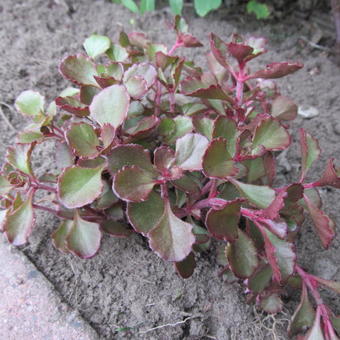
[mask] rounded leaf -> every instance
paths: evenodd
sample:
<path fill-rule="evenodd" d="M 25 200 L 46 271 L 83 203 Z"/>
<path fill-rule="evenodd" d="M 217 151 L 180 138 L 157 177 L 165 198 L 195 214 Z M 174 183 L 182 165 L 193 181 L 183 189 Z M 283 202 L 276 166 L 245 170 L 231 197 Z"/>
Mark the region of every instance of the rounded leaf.
<path fill-rule="evenodd" d="M 44 109 L 45 98 L 39 93 L 34 91 L 28 90 L 23 92 L 22 92 L 18 97 L 15 102 L 15 106 L 18 111 L 24 115 L 31 116 L 36 116 L 42 113 L 43 113 Z"/>
<path fill-rule="evenodd" d="M 99 35 L 95 34 L 92 35 L 86 39 L 83 45 L 85 49 L 86 52 L 90 57 L 95 58 L 100 55 L 103 54 L 110 48 L 111 44 L 111 40 L 106 36 Z"/>

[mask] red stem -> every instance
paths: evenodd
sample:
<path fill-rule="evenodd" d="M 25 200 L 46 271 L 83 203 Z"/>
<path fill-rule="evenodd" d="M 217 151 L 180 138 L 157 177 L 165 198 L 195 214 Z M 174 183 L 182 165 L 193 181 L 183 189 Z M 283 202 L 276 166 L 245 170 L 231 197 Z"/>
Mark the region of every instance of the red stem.
<path fill-rule="evenodd" d="M 155 109 L 154 113 L 156 117 L 157 116 L 160 114 L 160 108 L 162 92 L 161 89 L 161 84 L 158 80 L 157 83 L 155 98 Z"/>
<path fill-rule="evenodd" d="M 33 208 L 34 208 L 46 211 L 56 215 L 58 214 L 58 211 L 54 209 L 43 206 L 37 204 L 33 204 Z"/>
<path fill-rule="evenodd" d="M 183 42 L 177 38 L 176 42 L 175 43 L 172 47 L 168 53 L 169 57 L 170 56 L 174 53 L 176 49 L 182 46 L 183 46 Z"/>
<path fill-rule="evenodd" d="M 56 188 L 52 187 L 39 183 L 32 183 L 32 186 L 36 189 L 44 190 L 52 192 L 57 193 L 57 192 Z"/>

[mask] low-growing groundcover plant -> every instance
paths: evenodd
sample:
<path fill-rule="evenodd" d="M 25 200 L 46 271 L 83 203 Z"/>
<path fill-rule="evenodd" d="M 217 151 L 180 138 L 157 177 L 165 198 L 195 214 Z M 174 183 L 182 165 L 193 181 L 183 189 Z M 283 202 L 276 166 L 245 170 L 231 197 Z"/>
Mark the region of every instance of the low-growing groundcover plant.
<path fill-rule="evenodd" d="M 264 38 L 234 36 L 226 43 L 214 34 L 210 34 L 210 51 L 207 55 L 208 71 L 177 54 L 179 47 L 200 47 L 201 43 L 187 31 L 187 24 L 177 16 L 172 26 L 178 38 L 171 49 L 162 44 L 154 44 L 142 33 L 121 33 L 116 44 L 105 36 L 93 34 L 84 43 L 85 53 L 66 57 L 60 64 L 60 73 L 78 87 L 68 88 L 46 107 L 44 96 L 29 89 L 20 94 L 16 101 L 17 110 L 32 120 L 31 124 L 18 134 L 15 145 L 8 148 L 0 179 L 1 208 L 0 212 L 1 228 L 11 243 L 18 246 L 25 244 L 33 229 L 37 209 L 48 211 L 61 218 L 61 223 L 52 235 L 53 245 L 64 253 L 71 253 L 83 258 L 93 257 L 99 249 L 103 233 L 124 238 L 136 232 L 147 238 L 151 249 L 162 259 L 173 262 L 178 273 L 184 278 L 190 277 L 195 268 L 195 254 L 208 249 L 212 238 L 225 243 L 225 251 L 219 255 L 226 273 L 231 274 L 245 287 L 247 298 L 268 313 L 280 312 L 283 304 L 281 298 L 289 287 L 301 290 L 301 300 L 292 319 L 289 331 L 291 337 L 296 335 L 301 339 L 337 339 L 340 334 L 340 320 L 323 302 L 319 290 L 326 287 L 340 294 L 340 283 L 323 279 L 308 273 L 297 264 L 295 241 L 302 228 L 306 212 L 314 222 L 314 231 L 324 247 L 328 248 L 335 235 L 335 224 L 322 210 L 317 188 L 325 186 L 340 188 L 340 172 L 333 159 L 329 160 L 319 180 L 308 183 L 307 173 L 320 153 L 318 142 L 304 130 L 300 129 L 301 159 L 301 176 L 296 182 L 279 187 L 275 186 L 276 153 L 289 147 L 291 140 L 287 125 L 297 116 L 297 106 L 289 99 L 281 95 L 272 80 L 297 71 L 303 66 L 299 63 L 275 62 L 255 71 L 250 70 L 249 62 L 266 52 Z M 60 173 L 50 172 L 38 177 L 31 162 L 36 146 L 47 141 L 55 142 L 57 160 L 62 169 Z"/>

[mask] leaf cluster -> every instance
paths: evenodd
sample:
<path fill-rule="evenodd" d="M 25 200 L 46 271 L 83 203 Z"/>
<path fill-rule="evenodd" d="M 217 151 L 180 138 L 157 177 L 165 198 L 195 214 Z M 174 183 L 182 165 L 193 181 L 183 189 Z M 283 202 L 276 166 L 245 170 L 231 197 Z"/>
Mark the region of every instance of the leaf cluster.
<path fill-rule="evenodd" d="M 19 246 L 25 244 L 34 227 L 36 209 L 42 209 L 55 214 L 62 220 L 52 236 L 54 247 L 65 253 L 71 253 L 82 258 L 90 258 L 98 252 L 103 233 L 117 237 L 126 237 L 136 232 L 147 239 L 150 247 L 159 257 L 174 264 L 177 272 L 185 279 L 194 273 L 198 252 L 207 251 L 213 238 L 223 243 L 224 249 L 219 258 L 223 271 L 246 287 L 247 299 L 269 313 L 280 312 L 283 304 L 281 298 L 289 287 L 302 290 L 301 301 L 293 317 L 290 329 L 292 335 L 301 334 L 310 329 L 303 339 L 336 339 L 339 334 L 339 319 L 325 306 L 319 293 L 319 286 L 340 292 L 340 284 L 308 274 L 297 264 L 295 242 L 307 214 L 311 215 L 315 233 L 324 247 L 328 248 L 335 235 L 335 224 L 321 208 L 321 200 L 316 188 L 326 186 L 340 188 L 340 170 L 330 158 L 319 180 L 307 182 L 308 171 L 320 155 L 319 142 L 304 130 L 300 129 L 301 159 L 301 176 L 293 183 L 279 187 L 275 185 L 277 153 L 288 148 L 291 142 L 289 124 L 297 116 L 297 107 L 290 99 L 281 95 L 273 80 L 298 71 L 303 64 L 290 62 L 274 62 L 261 69 L 251 70 L 249 63 L 266 52 L 264 38 L 244 37 L 234 34 L 228 43 L 214 34 L 210 34 L 210 51 L 207 56 L 207 70 L 177 54 L 178 48 L 195 48 L 203 45 L 190 34 L 184 20 L 177 16 L 172 26 L 177 38 L 172 48 L 151 42 L 143 33 L 120 33 L 119 42 L 112 42 L 109 37 L 93 34 L 83 44 L 86 53 L 68 56 L 60 64 L 60 73 L 74 85 L 64 90 L 50 105 L 45 105 L 45 98 L 36 91 L 26 90 L 16 100 L 16 109 L 31 120 L 31 124 L 18 134 L 15 145 L 8 148 L 0 176 L 0 227 L 12 244 Z M 32 155 L 37 145 L 51 140 L 55 145 L 56 162 L 62 170 L 38 176 L 32 166 Z M 316 310 L 310 299 L 311 295 L 316 302 Z M 37 192 L 47 193 L 43 199 Z"/>

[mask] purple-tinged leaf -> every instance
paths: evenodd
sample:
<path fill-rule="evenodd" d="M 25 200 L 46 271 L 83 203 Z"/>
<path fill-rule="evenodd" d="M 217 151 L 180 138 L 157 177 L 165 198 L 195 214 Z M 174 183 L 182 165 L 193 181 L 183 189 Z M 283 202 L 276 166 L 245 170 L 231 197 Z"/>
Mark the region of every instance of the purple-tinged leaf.
<path fill-rule="evenodd" d="M 118 237 L 123 237 L 121 238 L 129 237 L 133 232 L 128 226 L 128 225 L 123 223 L 112 220 L 107 220 L 100 225 L 100 226 L 102 230 L 106 233 L 111 236 Z"/>
<path fill-rule="evenodd" d="M 6 158 L 7 162 L 13 166 L 15 168 L 28 175 L 32 175 L 33 173 L 31 165 L 31 154 L 33 150 L 33 145 L 35 144 L 18 144 L 14 147 L 9 147 L 7 150 Z"/>
<path fill-rule="evenodd" d="M 260 293 L 268 286 L 271 281 L 272 277 L 272 270 L 270 265 L 266 264 L 262 265 L 260 265 L 249 279 L 248 284 L 249 289 L 253 292 L 256 293 Z"/>
<path fill-rule="evenodd" d="M 289 121 L 290 120 L 294 120 L 297 116 L 297 106 L 293 101 L 286 97 L 282 96 L 277 96 L 274 100 L 272 104 L 271 111 L 271 115 L 275 118 L 281 120 Z"/>
<path fill-rule="evenodd" d="M 272 118 L 261 120 L 255 131 L 252 142 L 252 155 L 263 154 L 263 146 L 266 150 L 277 151 L 286 149 L 290 145 L 291 141 L 290 135 L 286 129 L 276 120 Z"/>
<path fill-rule="evenodd" d="M 261 298 L 261 303 L 260 305 L 262 309 L 266 312 L 270 314 L 275 314 L 281 311 L 282 311 L 283 305 L 282 301 L 280 297 L 277 293 L 273 293 Z"/>
<path fill-rule="evenodd" d="M 110 48 L 106 51 L 106 55 L 112 60 L 116 62 L 125 62 L 129 55 L 126 49 L 118 44 L 112 44 Z"/>
<path fill-rule="evenodd" d="M 98 158 L 90 159 L 78 159 L 77 163 L 75 164 L 78 165 L 79 167 L 90 168 L 96 168 L 100 166 L 105 167 L 106 167 L 107 163 L 106 164 L 106 159 L 102 157 L 96 157 Z"/>
<path fill-rule="evenodd" d="M 15 106 L 18 111 L 22 114 L 26 116 L 29 116 L 34 117 L 39 115 L 43 113 L 44 112 L 44 108 L 45 98 L 39 93 L 34 91 L 28 90 L 27 91 L 23 91 L 17 98 L 15 102 Z"/>
<path fill-rule="evenodd" d="M 320 277 L 314 276 L 314 278 L 317 282 L 325 287 L 334 291 L 335 293 L 340 294 L 340 282 L 338 281 L 327 280 Z"/>
<path fill-rule="evenodd" d="M 230 54 L 231 55 L 237 60 L 239 64 L 243 63 L 245 59 L 253 53 L 253 48 L 250 46 L 242 44 L 232 42 L 227 44 L 227 47 Z"/>
<path fill-rule="evenodd" d="M 306 335 L 305 334 L 304 340 L 325 340 L 322 329 L 321 324 L 321 312 L 320 307 L 317 307 L 316 314 L 314 320 L 313 326 L 312 327 Z"/>
<path fill-rule="evenodd" d="M 221 66 L 221 65 L 217 60 L 214 55 L 211 52 L 207 54 L 207 57 L 208 67 L 211 73 L 215 76 L 217 83 L 219 83 L 221 85 L 224 83 L 226 83 L 228 79 L 228 73 L 225 67 Z"/>
<path fill-rule="evenodd" d="M 146 63 L 143 63 L 139 64 L 135 64 L 128 69 L 127 69 L 125 73 L 124 72 L 123 82 L 127 82 L 131 77 L 138 76 L 142 77 L 145 80 L 147 88 L 150 88 L 155 82 L 157 78 L 157 72 L 155 68 L 152 64 Z"/>
<path fill-rule="evenodd" d="M 227 140 L 223 138 L 216 138 L 211 141 L 203 157 L 203 162 L 202 164 L 204 173 L 207 177 L 219 179 L 224 179 L 229 176 L 233 176 L 238 173 L 239 169 L 234 166 L 234 162 L 231 155 L 229 153 L 227 147 Z"/>
<path fill-rule="evenodd" d="M 62 75 L 69 80 L 74 83 L 78 85 L 89 85 L 98 86 L 94 76 L 98 76 L 98 74 L 95 65 L 91 60 L 91 59 L 83 55 L 79 54 L 78 55 L 66 57 L 62 62 L 59 69 Z"/>
<path fill-rule="evenodd" d="M 82 258 L 87 259 L 92 257 L 96 254 L 99 249 L 101 241 L 102 234 L 98 223 L 89 222 L 85 220 L 80 217 L 78 211 L 76 210 L 73 221 L 71 229 L 66 239 L 68 249 L 72 253 Z"/>
<path fill-rule="evenodd" d="M 288 332 L 291 337 L 299 333 L 303 333 L 312 326 L 315 316 L 315 312 L 313 307 L 308 297 L 308 293 L 305 285 L 303 283 L 302 288 L 301 299 L 299 304 L 296 309 L 292 317 Z"/>
<path fill-rule="evenodd" d="M 330 158 L 332 159 L 329 159 L 325 170 L 321 178 L 318 182 L 319 186 L 332 186 L 336 188 L 340 189 L 340 170 L 339 168 L 335 168 L 334 162 L 334 158 Z"/>
<path fill-rule="evenodd" d="M 302 158 L 301 181 L 303 181 L 305 177 L 307 172 L 311 167 L 314 162 L 318 159 L 321 152 L 318 141 L 310 135 L 311 134 L 306 133 L 304 129 L 300 129 L 300 141 Z"/>
<path fill-rule="evenodd" d="M 101 195 L 93 202 L 91 206 L 95 209 L 104 210 L 110 208 L 111 206 L 119 201 L 118 197 L 114 194 L 110 185 L 105 181 L 103 181 L 104 186 Z"/>
<path fill-rule="evenodd" d="M 206 137 L 210 140 L 212 139 L 213 130 L 214 126 L 214 122 L 212 119 L 205 117 L 194 116 L 193 119 L 193 124 L 196 131 L 198 133 Z"/>
<path fill-rule="evenodd" d="M 95 95 L 97 95 L 100 91 L 100 89 L 96 87 L 92 86 L 83 86 L 80 88 L 79 99 L 80 97 L 80 102 L 86 105 L 90 105 Z"/>
<path fill-rule="evenodd" d="M 238 199 L 239 200 L 231 201 L 227 202 L 222 208 L 218 209 L 210 209 L 206 217 L 206 221 L 205 223 L 208 230 L 215 238 L 226 241 L 233 242 L 238 238 L 239 232 L 238 228 L 240 216 L 240 211 L 242 200 Z"/>
<path fill-rule="evenodd" d="M 154 115 L 150 115 L 152 116 L 146 116 L 139 120 L 137 124 L 123 131 L 132 136 L 134 141 L 137 138 L 142 138 L 149 135 L 158 126 L 159 122 L 159 118 Z"/>
<path fill-rule="evenodd" d="M 314 223 L 315 231 L 319 237 L 324 248 L 328 248 L 331 242 L 335 236 L 335 225 L 333 220 L 329 218 L 326 214 L 315 205 L 313 203 L 305 194 L 304 196 L 304 200 Z"/>
<path fill-rule="evenodd" d="M 115 130 L 113 126 L 109 124 L 104 124 L 101 129 L 100 132 L 100 138 L 103 144 L 104 149 L 108 148 L 113 142 L 114 140 L 116 131 Z"/>
<path fill-rule="evenodd" d="M 7 176 L 0 175 L 0 196 L 5 196 L 13 190 L 13 186 L 8 180 L 6 177 Z"/>
<path fill-rule="evenodd" d="M 180 138 L 176 142 L 176 152 L 175 156 L 177 165 L 184 170 L 194 171 L 195 170 L 202 170 L 202 159 L 207 147 L 209 143 L 208 139 L 202 135 L 198 134 L 189 133 Z"/>
<path fill-rule="evenodd" d="M 272 152 L 266 152 L 264 155 L 263 159 L 264 167 L 266 172 L 266 176 L 268 180 L 268 185 L 271 186 L 272 186 L 275 179 L 276 173 L 276 160 Z"/>
<path fill-rule="evenodd" d="M 280 238 L 283 239 L 287 236 L 288 228 L 287 224 L 285 221 L 281 220 L 277 220 L 275 221 L 271 219 L 262 219 L 263 223 L 267 226 L 270 231 Z"/>
<path fill-rule="evenodd" d="M 190 253 L 195 242 L 195 237 L 192 232 L 192 225 L 183 221 L 173 214 L 169 201 L 164 201 L 164 212 L 157 224 L 148 234 L 150 248 L 159 256 L 165 260 L 169 261 L 180 262 L 184 260 Z"/>
<path fill-rule="evenodd" d="M 174 144 L 178 138 L 179 138 L 191 132 L 193 129 L 192 119 L 190 117 L 182 116 L 177 116 L 176 118 L 172 120 L 167 118 L 163 119 L 160 124 L 159 129 L 160 127 L 160 134 L 164 136 L 164 142 L 169 145 Z"/>
<path fill-rule="evenodd" d="M 28 196 L 24 201 L 19 202 L 12 207 L 12 210 L 8 211 L 6 215 L 3 228 L 10 243 L 16 246 L 22 245 L 26 243 L 28 238 L 32 231 L 34 224 L 35 218 L 33 208 L 33 199 L 34 191 L 29 191 Z"/>
<path fill-rule="evenodd" d="M 127 216 L 130 223 L 136 231 L 144 235 L 145 235 L 156 226 L 158 222 L 161 218 L 164 212 L 164 203 L 162 199 L 159 194 L 153 191 L 149 196 L 144 202 L 136 203 L 128 203 L 127 208 Z M 146 214 L 145 212 L 149 212 Z"/>
<path fill-rule="evenodd" d="M 149 151 L 144 149 L 141 145 L 133 144 L 126 144 L 124 145 L 120 145 L 113 148 L 111 153 L 108 156 L 108 168 L 109 172 L 113 175 L 125 166 L 136 166 L 149 172 L 156 172 L 151 162 L 150 155 Z"/>
<path fill-rule="evenodd" d="M 282 190 L 278 192 L 274 200 L 270 205 L 270 206 L 262 211 L 262 215 L 272 220 L 274 220 L 278 218 L 280 210 L 283 209 L 285 202 L 284 200 L 287 196 L 288 195 L 286 191 L 284 190 Z"/>
<path fill-rule="evenodd" d="M 60 176 L 58 182 L 58 195 L 61 202 L 64 206 L 70 209 L 78 208 L 91 203 L 97 198 L 99 197 L 103 189 L 103 183 L 101 177 L 103 166 L 101 166 L 94 168 L 84 168 L 76 166 L 71 166 L 73 167 L 66 168 Z"/>
<path fill-rule="evenodd" d="M 56 105 L 60 107 L 60 109 L 64 110 L 73 114 L 74 114 L 79 117 L 85 117 L 89 115 L 89 106 L 82 103 L 75 97 L 65 96 L 67 97 L 57 97 L 55 100 Z"/>
<path fill-rule="evenodd" d="M 263 160 L 260 156 L 258 158 L 246 160 L 241 163 L 247 168 L 247 182 L 251 183 L 255 182 L 262 177 L 266 175 L 266 173 Z"/>
<path fill-rule="evenodd" d="M 232 184 L 237 188 L 241 195 L 245 198 L 252 204 L 260 208 L 264 209 L 270 206 L 273 202 L 275 198 L 275 191 L 271 188 L 267 186 L 263 186 L 243 183 L 231 178 L 229 178 Z"/>
<path fill-rule="evenodd" d="M 189 174 L 185 174 L 184 176 L 176 180 L 172 181 L 172 184 L 178 189 L 186 193 L 191 195 L 195 195 L 199 193 L 200 191 L 200 184 L 198 180 L 195 180 L 195 178 L 190 176 Z"/>
<path fill-rule="evenodd" d="M 295 72 L 303 67 L 303 64 L 299 63 L 280 62 L 282 63 L 272 63 L 266 66 L 266 69 L 261 70 L 256 72 L 248 77 L 248 79 L 253 79 L 257 78 L 266 79 L 271 79 L 280 78 Z"/>
<path fill-rule="evenodd" d="M 218 116 L 214 123 L 213 138 L 222 137 L 226 139 L 227 139 L 227 148 L 229 152 L 233 157 L 236 151 L 236 143 L 238 136 L 238 130 L 235 121 L 231 120 L 231 119 L 224 116 Z"/>
<path fill-rule="evenodd" d="M 188 33 L 180 33 L 178 37 L 181 42 L 182 44 L 183 42 L 184 47 L 194 48 L 197 47 L 201 47 L 203 46 L 201 42 L 195 37 Z"/>
<path fill-rule="evenodd" d="M 89 57 L 94 58 L 95 58 L 103 54 L 110 48 L 111 44 L 111 40 L 106 36 L 94 34 L 90 35 L 85 41 L 83 45 L 85 50 Z"/>
<path fill-rule="evenodd" d="M 156 183 L 156 179 L 154 174 L 136 166 L 126 166 L 119 170 L 116 174 L 114 178 L 113 185 L 113 189 L 119 198 L 128 202 L 140 202 L 145 201 L 151 192 Z"/>
<path fill-rule="evenodd" d="M 67 238 L 71 230 L 73 225 L 73 221 L 69 220 L 63 220 L 58 227 L 53 233 L 51 237 L 52 237 L 52 242 L 55 248 L 64 253 L 68 253 L 69 251 L 67 245 Z"/>
<path fill-rule="evenodd" d="M 76 156 L 83 158 L 93 158 L 97 157 L 99 153 L 98 148 L 100 145 L 99 140 L 97 136 L 95 131 L 92 126 L 86 123 L 73 123 L 68 130 L 66 134 L 67 141 L 70 147 L 73 151 Z"/>
<path fill-rule="evenodd" d="M 144 33 L 138 32 L 132 32 L 128 34 L 128 37 L 131 44 L 132 45 L 142 48 L 142 49 L 147 48 L 147 47 L 150 43 L 150 41 Z"/>
<path fill-rule="evenodd" d="M 216 35 L 212 33 L 211 32 L 210 39 L 210 44 L 211 50 L 213 54 L 216 59 L 223 67 L 227 68 L 229 67 L 228 62 L 228 51 L 226 43 L 222 40 Z"/>
<path fill-rule="evenodd" d="M 99 86 L 103 89 L 119 83 L 116 79 L 110 76 L 94 76 L 95 79 Z"/>
<path fill-rule="evenodd" d="M 157 67 L 161 68 L 164 71 L 168 66 L 176 64 L 176 63 L 179 59 L 179 57 L 177 56 L 170 56 L 166 54 L 161 51 L 157 51 L 159 52 L 156 52 L 155 57 Z"/>
<path fill-rule="evenodd" d="M 130 98 L 125 87 L 121 85 L 113 85 L 104 89 L 98 94 L 94 97 L 92 102 L 90 106 L 90 113 L 92 118 L 93 118 L 102 126 L 105 124 L 111 124 L 115 128 L 119 127 L 124 121 L 126 119 L 130 103 Z"/>
<path fill-rule="evenodd" d="M 282 240 L 266 228 L 261 229 L 264 238 L 265 244 L 265 250 L 268 261 L 272 267 L 274 279 L 278 282 L 286 281 L 289 277 L 293 274 L 296 260 L 296 253 L 295 255 L 293 244 L 284 240 Z"/>
<path fill-rule="evenodd" d="M 245 279 L 250 277 L 258 266 L 259 262 L 258 258 L 257 251 L 252 240 L 248 235 L 241 230 L 238 230 L 238 238 L 233 242 L 228 244 L 226 251 L 229 264 L 231 267 L 233 272 L 237 277 Z"/>
<path fill-rule="evenodd" d="M 147 93 L 148 89 L 146 81 L 144 80 L 142 76 L 133 76 L 124 82 L 125 88 L 126 86 L 127 91 L 132 98 L 137 100 L 140 99 Z"/>
<path fill-rule="evenodd" d="M 176 165 L 175 151 L 170 148 L 165 146 L 162 146 L 154 150 L 154 163 L 157 169 L 162 175 L 163 177 L 168 179 L 171 180 L 175 180 L 181 177 L 182 177 L 183 173 L 182 169 Z"/>
<path fill-rule="evenodd" d="M 190 277 L 194 272 L 196 266 L 196 262 L 195 257 L 193 252 L 191 252 L 185 259 L 179 262 L 175 262 L 175 268 L 178 274 L 184 279 L 186 279 Z"/>

